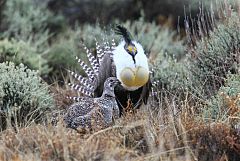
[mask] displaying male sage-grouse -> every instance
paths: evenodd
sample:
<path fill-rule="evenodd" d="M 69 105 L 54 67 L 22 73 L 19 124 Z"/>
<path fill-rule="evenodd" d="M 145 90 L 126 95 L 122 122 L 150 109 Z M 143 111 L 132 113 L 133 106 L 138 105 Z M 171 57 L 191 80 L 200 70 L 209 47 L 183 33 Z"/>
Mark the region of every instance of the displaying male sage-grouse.
<path fill-rule="evenodd" d="M 97 98 L 83 97 L 76 98 L 79 102 L 72 104 L 64 117 L 64 120 L 68 127 L 75 129 L 79 127 L 84 128 L 104 128 L 109 126 L 112 124 L 113 120 L 119 118 L 119 109 L 115 98 L 114 89 L 116 85 L 120 84 L 116 77 L 110 77 L 105 80 L 102 96 Z"/>
<path fill-rule="evenodd" d="M 122 36 L 123 38 L 119 45 L 115 47 L 115 43 L 113 40 L 111 48 L 105 41 L 103 49 L 96 41 L 96 46 L 97 56 L 95 57 L 85 45 L 84 47 L 86 50 L 87 54 L 91 67 L 89 67 L 82 61 L 79 58 L 78 61 L 88 75 L 88 79 L 74 73 L 75 72 L 70 72 L 73 76 L 79 80 L 82 85 L 71 85 L 71 87 L 75 89 L 88 96 L 98 97 L 102 95 L 105 80 L 109 77 L 116 77 L 121 81 L 121 85 L 116 86 L 115 91 L 116 98 L 118 105 L 120 109 L 120 113 L 122 113 L 123 109 L 128 106 L 129 100 L 130 100 L 134 108 L 139 108 L 143 103 L 146 104 L 149 95 L 149 91 L 151 87 L 149 72 L 148 59 L 144 52 L 142 45 L 132 39 L 132 37 L 128 31 L 123 26 L 117 25 L 115 29 L 115 33 Z"/>

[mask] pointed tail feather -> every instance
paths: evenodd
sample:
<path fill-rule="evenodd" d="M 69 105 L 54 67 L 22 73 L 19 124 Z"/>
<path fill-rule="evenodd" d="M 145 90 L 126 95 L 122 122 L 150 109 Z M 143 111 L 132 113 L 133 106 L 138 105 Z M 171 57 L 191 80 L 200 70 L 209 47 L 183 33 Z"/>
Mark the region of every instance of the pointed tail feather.
<path fill-rule="evenodd" d="M 99 61 L 100 65 L 103 59 L 103 57 L 105 53 L 103 50 L 98 56 Z"/>
<path fill-rule="evenodd" d="M 99 67 L 101 63 L 105 54 L 111 52 L 116 46 L 115 40 L 113 38 L 112 41 L 111 45 L 110 47 L 109 42 L 104 39 L 103 40 L 103 44 L 101 47 L 95 38 L 96 44 L 97 58 L 99 63 Z"/>
<path fill-rule="evenodd" d="M 101 64 L 102 58 L 104 54 L 103 50 L 96 39 L 95 38 L 96 45 L 96 49 L 97 57 L 99 64 Z"/>
<path fill-rule="evenodd" d="M 80 86 L 82 85 L 69 83 L 67 84 L 69 85 L 71 89 L 75 90 L 87 96 L 92 97 L 94 93 L 95 92 L 91 90 L 86 88 L 87 87 Z"/>
<path fill-rule="evenodd" d="M 113 50 L 116 46 L 115 40 L 113 39 L 112 38 L 111 46 L 111 50 Z"/>
<path fill-rule="evenodd" d="M 83 85 L 88 89 L 93 90 L 94 87 L 92 85 L 89 79 L 86 78 L 81 75 L 75 73 L 75 72 L 68 70 L 69 73 L 75 78 Z"/>
<path fill-rule="evenodd" d="M 104 43 L 103 47 L 104 45 L 103 49 L 104 48 L 102 53 L 101 53 L 99 57 L 100 57 L 100 61 L 101 63 L 105 54 L 111 52 L 111 48 L 109 46 L 107 42 L 104 42 Z"/>
<path fill-rule="evenodd" d="M 101 47 L 98 42 L 96 38 L 95 37 L 95 43 L 97 55 L 100 51 Z"/>
<path fill-rule="evenodd" d="M 98 61 L 99 59 L 99 63 L 100 65 L 103 59 L 103 55 L 104 57 L 105 51 L 103 49 L 99 49 L 97 53 Z"/>
<path fill-rule="evenodd" d="M 103 46 L 104 44 L 104 49 L 105 51 L 109 51 L 110 49 L 110 47 L 108 41 L 104 41 Z"/>
<path fill-rule="evenodd" d="M 99 68 L 99 64 L 97 60 L 86 46 L 84 44 L 84 48 L 87 54 L 88 59 L 93 69 L 95 74 L 98 74 Z"/>
<path fill-rule="evenodd" d="M 76 59 L 85 72 L 88 76 L 90 80 L 93 80 L 95 76 L 94 71 L 89 67 L 85 64 L 86 63 L 79 58 L 77 56 Z"/>
<path fill-rule="evenodd" d="M 84 97 L 72 96 L 74 97 L 68 96 L 67 97 L 68 99 L 73 100 L 79 102 L 83 100 L 84 99 L 86 99 Z"/>

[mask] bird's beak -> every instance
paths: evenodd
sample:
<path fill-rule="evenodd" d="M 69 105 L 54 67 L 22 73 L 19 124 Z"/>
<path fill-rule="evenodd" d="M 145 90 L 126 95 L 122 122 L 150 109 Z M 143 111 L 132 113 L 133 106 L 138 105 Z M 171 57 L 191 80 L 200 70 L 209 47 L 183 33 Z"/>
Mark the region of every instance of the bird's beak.
<path fill-rule="evenodd" d="M 127 49 L 130 55 L 134 57 L 136 55 L 137 51 L 136 47 L 132 45 L 128 45 Z"/>
<path fill-rule="evenodd" d="M 115 80 L 114 83 L 116 85 L 120 85 L 122 83 L 118 80 Z"/>

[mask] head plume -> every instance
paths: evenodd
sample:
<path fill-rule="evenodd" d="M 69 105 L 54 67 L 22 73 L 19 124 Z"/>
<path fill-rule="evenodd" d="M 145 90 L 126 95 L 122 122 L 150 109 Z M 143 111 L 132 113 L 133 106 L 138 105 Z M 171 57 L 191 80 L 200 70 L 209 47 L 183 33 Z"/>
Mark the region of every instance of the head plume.
<path fill-rule="evenodd" d="M 124 27 L 120 25 L 116 25 L 115 29 L 115 33 L 119 35 L 123 36 L 124 39 L 127 44 L 129 44 L 131 41 L 132 36 L 131 35 L 128 30 Z"/>

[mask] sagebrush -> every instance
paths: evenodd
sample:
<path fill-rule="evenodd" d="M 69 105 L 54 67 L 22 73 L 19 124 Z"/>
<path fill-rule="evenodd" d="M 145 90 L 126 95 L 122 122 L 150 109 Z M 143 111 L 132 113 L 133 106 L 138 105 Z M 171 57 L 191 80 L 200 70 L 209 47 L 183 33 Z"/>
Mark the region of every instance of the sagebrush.
<path fill-rule="evenodd" d="M 37 71 L 33 71 L 27 68 L 22 64 L 15 66 L 12 62 L 0 63 L 0 89 L 1 125 L 1 129 L 5 129 L 8 126 L 18 127 L 22 126 L 26 126 L 34 122 L 38 122 L 44 119 L 44 115 L 46 111 L 51 109 L 54 105 L 53 98 L 49 93 L 48 86 L 43 82 L 39 76 Z"/>

